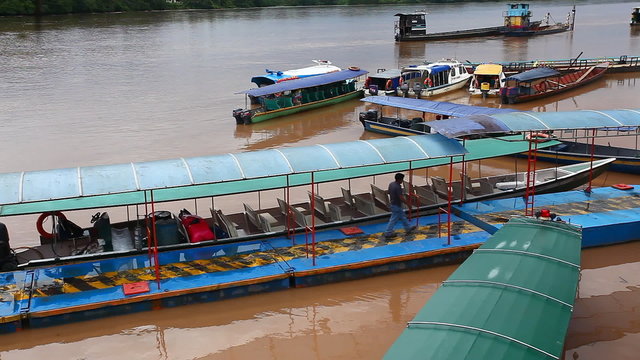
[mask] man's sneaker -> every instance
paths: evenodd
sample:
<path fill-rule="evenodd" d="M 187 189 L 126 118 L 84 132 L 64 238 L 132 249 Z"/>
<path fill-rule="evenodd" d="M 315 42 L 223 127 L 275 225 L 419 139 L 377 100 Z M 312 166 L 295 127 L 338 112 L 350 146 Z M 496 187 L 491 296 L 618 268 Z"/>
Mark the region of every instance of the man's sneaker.
<path fill-rule="evenodd" d="M 410 234 L 414 232 L 415 232 L 415 231 L 417 228 L 417 226 L 411 226 L 407 231 L 406 229 L 406 234 Z"/>
<path fill-rule="evenodd" d="M 395 237 L 395 233 L 384 233 L 383 236 L 386 239 L 390 239 Z"/>

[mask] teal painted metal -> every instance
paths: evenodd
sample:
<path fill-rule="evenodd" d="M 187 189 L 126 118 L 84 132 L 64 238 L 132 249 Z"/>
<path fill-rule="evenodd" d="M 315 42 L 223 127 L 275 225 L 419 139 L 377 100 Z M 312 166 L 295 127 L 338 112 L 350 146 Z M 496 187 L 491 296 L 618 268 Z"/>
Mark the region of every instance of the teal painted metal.
<path fill-rule="evenodd" d="M 416 316 L 386 354 L 385 359 L 516 359 L 527 360 L 561 358 L 564 340 L 571 316 L 579 279 L 580 265 L 581 229 L 569 224 L 519 217 L 512 219 L 488 240 L 451 275 Z"/>
<path fill-rule="evenodd" d="M 155 201 L 159 202 L 208 197 L 280 188 L 309 184 L 311 180 L 310 172 L 314 172 L 315 182 L 320 183 L 449 164 L 449 156 L 454 156 L 454 162 L 462 161 L 462 154 L 466 154 L 465 160 L 469 161 L 508 155 L 528 150 L 528 142 L 502 141 L 521 139 L 521 136 L 467 140 L 464 148 L 458 141 L 432 134 L 408 137 L 402 137 L 290 148 L 274 149 L 251 152 L 149 162 L 98 166 L 36 172 L 38 176 L 31 176 L 32 172 L 0 174 L 0 216 L 40 213 L 48 211 L 87 209 L 142 204 L 145 200 L 145 191 L 153 190 Z M 539 144 L 539 148 L 557 145 L 556 140 Z M 21 181 L 26 178 L 31 179 L 28 184 Z"/>

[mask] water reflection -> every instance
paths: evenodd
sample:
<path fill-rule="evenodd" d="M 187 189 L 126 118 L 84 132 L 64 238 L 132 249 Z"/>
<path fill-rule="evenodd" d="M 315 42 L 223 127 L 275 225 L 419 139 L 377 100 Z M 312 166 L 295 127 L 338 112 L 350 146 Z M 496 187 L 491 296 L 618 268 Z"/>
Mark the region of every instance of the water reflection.
<path fill-rule="evenodd" d="M 53 360 L 73 358 L 110 359 L 114 346 L 118 348 L 118 357 L 159 359 L 228 358 L 292 359 L 302 357 L 315 359 L 379 358 L 395 339 L 413 316 L 455 267 L 447 266 L 436 270 L 422 271 L 378 277 L 365 280 L 304 289 L 297 289 L 212 303 L 187 306 L 114 318 L 101 319 L 86 323 L 64 325 L 64 342 L 55 341 L 61 328 L 35 329 L 19 334 L 8 334 L 0 348 L 1 359 L 48 358 Z M 12 343 L 22 345 L 16 346 L 5 347 Z M 20 338 L 20 342 L 11 341 Z"/>

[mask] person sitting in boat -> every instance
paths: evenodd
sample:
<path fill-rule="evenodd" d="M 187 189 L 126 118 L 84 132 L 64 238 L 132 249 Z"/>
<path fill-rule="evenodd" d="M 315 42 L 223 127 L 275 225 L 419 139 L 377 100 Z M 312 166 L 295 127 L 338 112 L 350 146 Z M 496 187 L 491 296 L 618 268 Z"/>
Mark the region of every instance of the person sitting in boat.
<path fill-rule="evenodd" d="M 302 103 L 302 94 L 301 90 L 297 90 L 294 95 L 293 98 L 293 104 L 296 105 L 301 105 Z"/>

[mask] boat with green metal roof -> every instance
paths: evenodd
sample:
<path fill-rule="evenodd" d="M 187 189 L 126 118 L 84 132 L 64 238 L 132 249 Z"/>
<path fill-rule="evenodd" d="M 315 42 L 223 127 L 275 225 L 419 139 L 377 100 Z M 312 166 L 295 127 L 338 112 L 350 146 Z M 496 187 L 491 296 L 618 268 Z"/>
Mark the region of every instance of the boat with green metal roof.
<path fill-rule="evenodd" d="M 563 352 L 563 344 L 572 314 L 580 276 L 581 229 L 577 226 L 561 222 L 522 217 L 514 217 L 473 253 L 442 285 L 419 312 L 387 352 L 384 359 L 491 359 L 495 360 L 508 359 L 536 360 L 541 359 L 561 359 Z"/>

